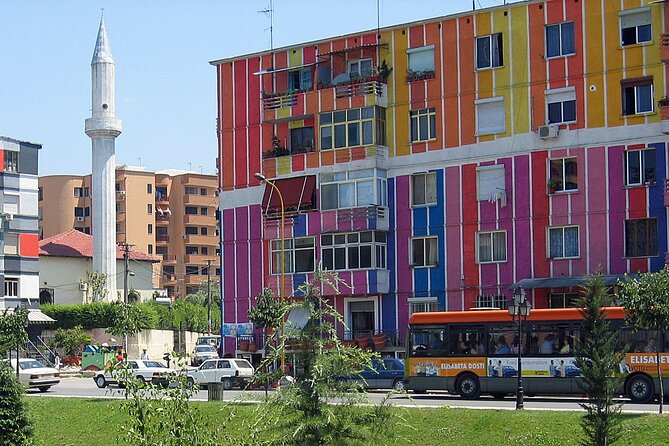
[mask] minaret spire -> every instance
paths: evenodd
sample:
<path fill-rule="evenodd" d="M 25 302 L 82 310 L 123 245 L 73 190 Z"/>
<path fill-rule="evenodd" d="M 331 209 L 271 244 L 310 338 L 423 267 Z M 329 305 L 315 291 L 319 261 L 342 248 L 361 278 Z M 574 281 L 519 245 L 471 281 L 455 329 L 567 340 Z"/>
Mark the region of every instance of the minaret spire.
<path fill-rule="evenodd" d="M 122 131 L 122 121 L 115 116 L 115 66 L 105 26 L 104 17 L 102 15 L 91 65 L 92 85 L 92 117 L 85 120 L 85 132 L 92 140 L 92 182 L 93 270 L 106 276 L 106 301 L 114 301 L 118 299 L 116 288 L 116 223 L 115 200 L 115 139 Z"/>

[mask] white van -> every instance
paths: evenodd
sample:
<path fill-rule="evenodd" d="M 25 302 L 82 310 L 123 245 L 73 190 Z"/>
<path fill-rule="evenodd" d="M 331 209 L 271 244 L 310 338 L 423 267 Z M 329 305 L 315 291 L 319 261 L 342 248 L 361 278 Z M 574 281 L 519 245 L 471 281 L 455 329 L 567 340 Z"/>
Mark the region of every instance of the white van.
<path fill-rule="evenodd" d="M 234 387 L 244 388 L 253 378 L 254 374 L 254 368 L 246 359 L 226 358 L 221 359 L 211 359 L 204 361 L 198 369 L 187 372 L 188 385 L 193 386 L 196 384 L 206 387 L 208 383 L 217 382 L 222 382 L 224 390 L 230 390 Z"/>

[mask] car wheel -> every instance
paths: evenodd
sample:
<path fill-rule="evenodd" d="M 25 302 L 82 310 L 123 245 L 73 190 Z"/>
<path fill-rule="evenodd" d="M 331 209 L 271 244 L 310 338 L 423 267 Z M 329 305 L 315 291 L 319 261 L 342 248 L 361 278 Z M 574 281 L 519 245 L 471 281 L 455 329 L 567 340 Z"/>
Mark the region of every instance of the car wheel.
<path fill-rule="evenodd" d="M 231 390 L 233 387 L 233 382 L 231 379 L 227 378 L 222 378 L 222 381 L 224 390 Z"/>
<path fill-rule="evenodd" d="M 402 379 L 398 379 L 394 381 L 393 386 L 393 390 L 398 391 L 404 391 L 404 386 L 403 381 Z"/>
<path fill-rule="evenodd" d="M 188 377 L 187 379 L 187 383 L 189 388 L 193 388 L 195 386 L 195 382 L 193 378 L 192 377 Z"/>
<path fill-rule="evenodd" d="M 99 375 L 95 378 L 95 382 L 98 388 L 105 388 L 107 385 L 105 378 L 103 375 Z"/>
<path fill-rule="evenodd" d="M 467 399 L 475 399 L 479 396 L 480 392 L 480 387 L 478 379 L 475 375 L 468 373 L 462 376 L 457 382 L 456 387 L 457 392 L 462 398 Z"/>
<path fill-rule="evenodd" d="M 654 393 L 654 387 L 652 381 L 647 376 L 639 374 L 641 375 L 636 375 L 629 379 L 626 389 L 627 389 L 627 395 L 633 403 L 646 403 L 652 400 Z"/>
<path fill-rule="evenodd" d="M 40 386 L 39 389 L 39 391 L 44 393 L 45 392 L 51 387 L 49 386 Z"/>

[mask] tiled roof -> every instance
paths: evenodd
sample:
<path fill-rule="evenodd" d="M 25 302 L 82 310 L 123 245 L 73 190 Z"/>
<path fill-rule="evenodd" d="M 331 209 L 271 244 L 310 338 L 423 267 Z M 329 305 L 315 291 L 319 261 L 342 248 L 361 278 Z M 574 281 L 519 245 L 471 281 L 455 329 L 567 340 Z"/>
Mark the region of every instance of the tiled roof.
<path fill-rule="evenodd" d="M 67 257 L 83 257 L 92 258 L 93 254 L 93 237 L 78 230 L 72 229 L 72 230 L 44 239 L 39 242 L 39 255 L 44 256 Z M 132 260 L 155 262 L 159 262 L 160 259 L 132 249 L 128 257 Z M 119 260 L 123 260 L 123 252 L 118 246 L 116 255 Z"/>

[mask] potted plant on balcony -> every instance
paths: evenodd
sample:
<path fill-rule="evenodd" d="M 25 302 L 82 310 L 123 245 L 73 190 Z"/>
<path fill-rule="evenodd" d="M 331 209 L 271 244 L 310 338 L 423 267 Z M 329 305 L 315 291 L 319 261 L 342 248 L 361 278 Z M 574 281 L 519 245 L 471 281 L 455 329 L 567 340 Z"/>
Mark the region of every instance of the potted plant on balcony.
<path fill-rule="evenodd" d="M 552 194 L 559 190 L 561 190 L 562 186 L 562 181 L 558 178 L 554 177 L 550 177 L 547 182 L 547 186 L 550 194 Z"/>
<path fill-rule="evenodd" d="M 279 138 L 275 134 L 272 141 L 272 146 L 264 155 L 265 158 L 273 158 L 288 155 L 290 154 L 289 150 L 281 146 Z"/>
<path fill-rule="evenodd" d="M 664 97 L 658 101 L 658 107 L 660 111 L 661 119 L 664 120 L 669 120 L 669 97 L 666 96 Z"/>

